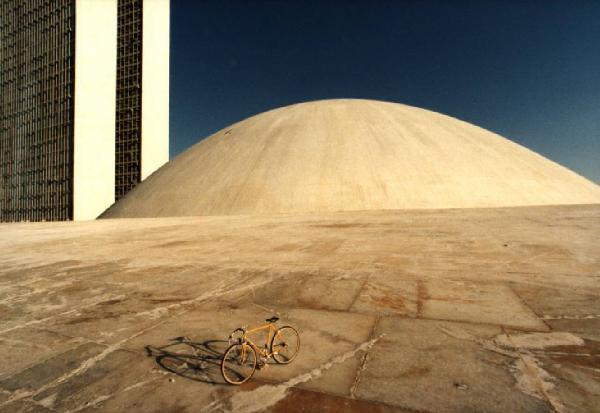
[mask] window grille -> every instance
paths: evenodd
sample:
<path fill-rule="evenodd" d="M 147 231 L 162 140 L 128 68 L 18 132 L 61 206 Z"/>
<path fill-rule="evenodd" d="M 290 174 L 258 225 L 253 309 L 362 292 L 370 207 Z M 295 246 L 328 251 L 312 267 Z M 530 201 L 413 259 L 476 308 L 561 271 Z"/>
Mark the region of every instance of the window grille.
<path fill-rule="evenodd" d="M 74 31 L 74 0 L 0 0 L 0 62 L 0 221 L 50 221 L 72 219 L 73 143 Z"/>
<path fill-rule="evenodd" d="M 142 45 L 142 0 L 118 0 L 117 75 L 116 106 L 115 200 L 119 199 L 140 182 L 141 178 L 141 119 Z"/>

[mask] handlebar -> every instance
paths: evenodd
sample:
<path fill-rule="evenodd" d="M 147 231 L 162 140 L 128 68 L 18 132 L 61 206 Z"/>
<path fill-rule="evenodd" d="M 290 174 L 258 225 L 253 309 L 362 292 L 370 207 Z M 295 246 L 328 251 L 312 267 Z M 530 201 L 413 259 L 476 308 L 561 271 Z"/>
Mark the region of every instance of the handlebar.
<path fill-rule="evenodd" d="M 241 327 L 234 330 L 230 335 L 228 339 L 229 344 L 240 343 L 242 342 L 243 336 L 245 335 L 248 325 Z M 238 334 L 239 332 L 239 337 L 236 338 L 238 339 L 233 339 L 237 332 Z"/>

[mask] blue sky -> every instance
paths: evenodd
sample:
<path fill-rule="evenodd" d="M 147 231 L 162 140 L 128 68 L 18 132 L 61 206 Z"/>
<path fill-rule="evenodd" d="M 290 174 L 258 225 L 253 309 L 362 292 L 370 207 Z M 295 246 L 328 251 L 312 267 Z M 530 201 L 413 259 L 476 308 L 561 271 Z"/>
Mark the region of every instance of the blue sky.
<path fill-rule="evenodd" d="M 220 1 L 171 1 L 171 30 L 170 153 L 172 157 L 218 130 L 244 118 L 273 108 L 303 101 L 331 98 L 366 98 L 398 102 L 441 112 L 484 127 L 521 144 L 599 183 L 600 175 L 600 1 L 376 1 L 340 0 Z"/>

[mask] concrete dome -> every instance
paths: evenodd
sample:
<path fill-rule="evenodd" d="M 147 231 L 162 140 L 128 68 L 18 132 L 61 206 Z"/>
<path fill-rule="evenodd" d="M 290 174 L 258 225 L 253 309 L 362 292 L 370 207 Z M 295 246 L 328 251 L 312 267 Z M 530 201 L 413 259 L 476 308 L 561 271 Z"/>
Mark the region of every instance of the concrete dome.
<path fill-rule="evenodd" d="M 195 145 L 165 165 L 104 213 L 103 217 L 142 217 L 247 214 L 324 211 L 434 208 L 457 208 L 600 203 L 600 187 L 569 170 L 496 134 L 460 120 L 426 110 L 400 104 L 366 100 L 341 99 L 303 103 L 272 110 L 244 120 L 222 130 Z"/>

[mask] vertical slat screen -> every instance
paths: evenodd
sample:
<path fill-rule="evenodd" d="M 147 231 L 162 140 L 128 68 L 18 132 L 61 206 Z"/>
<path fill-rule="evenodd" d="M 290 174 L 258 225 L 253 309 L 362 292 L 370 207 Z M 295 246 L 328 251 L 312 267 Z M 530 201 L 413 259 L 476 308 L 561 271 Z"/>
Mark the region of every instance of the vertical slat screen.
<path fill-rule="evenodd" d="M 0 7 L 1 64 L 0 69 L 0 183 L 0 221 L 35 221 L 72 219 L 72 173 L 74 60 L 74 21 L 75 5 L 73 0 L 1 0 Z"/>
<path fill-rule="evenodd" d="M 119 199 L 140 182 L 141 176 L 141 114 L 142 68 L 142 0 L 118 0 L 117 74 L 116 107 L 115 200 Z"/>

